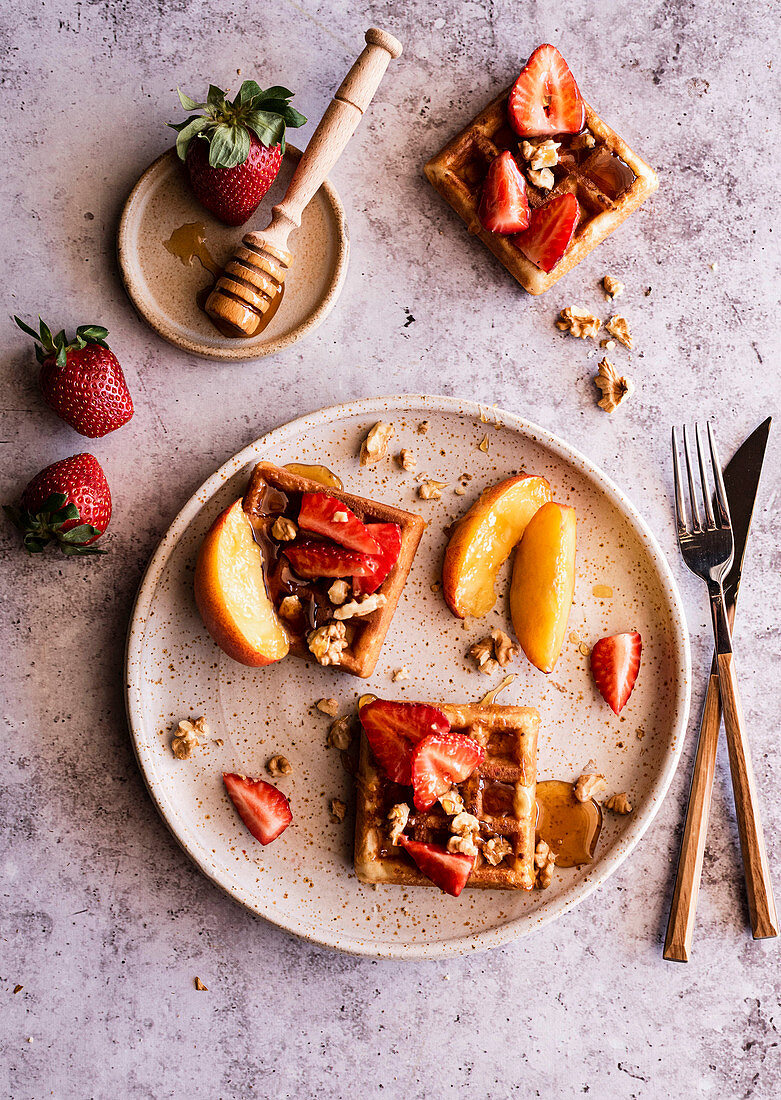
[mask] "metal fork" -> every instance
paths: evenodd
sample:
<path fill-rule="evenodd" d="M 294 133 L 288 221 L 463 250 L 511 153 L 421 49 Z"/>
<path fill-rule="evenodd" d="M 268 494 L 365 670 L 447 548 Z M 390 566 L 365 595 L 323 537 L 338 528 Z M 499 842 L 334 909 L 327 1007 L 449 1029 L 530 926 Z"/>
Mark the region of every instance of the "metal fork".
<path fill-rule="evenodd" d="M 707 432 L 715 494 L 713 508 L 699 425 L 694 425 L 704 521 L 701 517 L 687 430 L 683 426 L 683 443 L 690 507 L 687 511 L 683 490 L 676 428 L 672 430 L 674 474 L 678 543 L 686 566 L 707 583 L 713 622 L 720 692 L 726 731 L 730 765 L 751 922 L 754 939 L 778 936 L 778 924 L 760 815 L 758 798 L 734 664 L 731 634 L 727 617 L 722 581 L 732 562 L 734 543 L 727 499 L 712 427 L 708 421 Z"/>

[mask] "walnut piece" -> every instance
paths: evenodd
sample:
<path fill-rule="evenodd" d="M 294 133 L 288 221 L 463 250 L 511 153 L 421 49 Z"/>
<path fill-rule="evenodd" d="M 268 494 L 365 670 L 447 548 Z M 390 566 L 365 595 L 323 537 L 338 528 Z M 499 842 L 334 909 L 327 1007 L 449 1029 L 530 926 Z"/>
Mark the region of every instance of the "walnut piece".
<path fill-rule="evenodd" d="M 294 595 L 289 595 L 284 597 L 279 606 L 279 614 L 282 618 L 291 619 L 296 619 L 302 612 L 303 608 L 299 597 Z"/>
<path fill-rule="evenodd" d="M 370 430 L 361 444 L 360 455 L 360 465 L 365 466 L 374 465 L 386 457 L 390 440 L 394 433 L 394 426 L 383 422 L 377 422 Z"/>
<path fill-rule="evenodd" d="M 348 715 L 337 719 L 330 726 L 327 737 L 327 746 L 335 748 L 341 751 L 345 751 L 349 749 L 352 738 L 352 719 Z"/>
<path fill-rule="evenodd" d="M 430 421 L 424 420 L 418 424 L 417 429 L 418 434 L 427 434 L 430 426 Z"/>
<path fill-rule="evenodd" d="M 338 701 L 334 698 L 322 698 L 316 701 L 315 707 L 323 713 L 331 717 L 336 717 L 338 713 L 339 707 Z"/>
<path fill-rule="evenodd" d="M 208 988 L 197 975 L 194 979 L 194 986 L 197 991 L 208 991 Z"/>
<path fill-rule="evenodd" d="M 554 175 L 550 168 L 545 167 L 537 171 L 530 169 L 527 170 L 527 176 L 531 184 L 539 189 L 546 190 L 553 188 L 555 181 Z"/>
<path fill-rule="evenodd" d="M 594 378 L 595 385 L 600 389 L 602 395 L 597 404 L 608 413 L 612 413 L 633 391 L 633 383 L 628 377 L 618 374 L 613 364 L 605 356 L 599 364 L 598 374 Z"/>
<path fill-rule="evenodd" d="M 611 351 L 615 349 L 616 345 L 614 340 L 610 339 L 604 339 L 600 341 L 600 347 L 606 350 Z"/>
<path fill-rule="evenodd" d="M 427 479 L 420 484 L 418 488 L 418 493 L 421 498 L 426 500 L 435 499 L 440 499 L 442 494 L 442 489 L 446 487 L 447 483 L 435 481 L 431 479 Z"/>
<path fill-rule="evenodd" d="M 494 628 L 491 632 L 491 637 L 494 647 L 494 654 L 501 668 L 505 668 L 515 657 L 519 651 L 519 647 L 514 644 L 507 633 L 498 628 Z"/>
<path fill-rule="evenodd" d="M 463 836 L 453 836 L 448 840 L 447 847 L 447 852 L 463 854 L 474 858 L 479 853 L 472 834 L 467 834 Z"/>
<path fill-rule="evenodd" d="M 338 606 L 344 603 L 350 593 L 350 585 L 345 579 L 338 579 L 332 584 L 328 590 L 328 597 L 332 604 Z"/>
<path fill-rule="evenodd" d="M 349 522 L 349 516 L 347 512 L 343 510 L 339 510 L 333 513 L 332 520 L 334 522 L 341 523 L 345 523 Z"/>
<path fill-rule="evenodd" d="M 490 634 L 472 645 L 467 654 L 476 661 L 481 672 L 491 676 L 499 667 L 505 668 L 519 651 L 518 646 L 514 645 L 508 635 L 499 628 L 495 628 Z"/>
<path fill-rule="evenodd" d="M 512 854 L 513 850 L 512 846 L 505 837 L 493 837 L 483 843 L 482 848 L 482 852 L 483 856 L 488 863 L 493 866 L 499 865 L 505 857 Z"/>
<path fill-rule="evenodd" d="M 614 315 L 604 324 L 607 331 L 629 350 L 632 350 L 633 344 L 633 339 L 626 318 L 620 315 Z"/>
<path fill-rule="evenodd" d="M 391 845 L 397 846 L 400 837 L 406 827 L 410 814 L 410 806 L 405 803 L 393 805 L 388 814 L 388 821 L 390 825 L 389 838 Z"/>
<path fill-rule="evenodd" d="M 392 678 L 392 682 L 400 682 L 409 679 L 410 673 L 409 667 L 405 665 L 393 671 Z"/>
<path fill-rule="evenodd" d="M 600 791 L 605 785 L 605 776 L 596 772 L 596 765 L 594 761 L 590 761 L 574 784 L 574 794 L 576 799 L 580 802 L 586 802 L 592 799 L 596 793 Z"/>
<path fill-rule="evenodd" d="M 293 541 L 297 535 L 297 526 L 292 520 L 284 516 L 278 516 L 275 520 L 271 528 L 271 536 L 280 541 Z"/>
<path fill-rule="evenodd" d="M 207 739 L 211 735 L 211 730 L 204 716 L 193 721 L 187 720 L 179 721 L 176 732 L 171 741 L 171 748 L 174 755 L 177 759 L 188 759 L 191 755 L 193 750 L 199 743 L 197 734 Z"/>
<path fill-rule="evenodd" d="M 450 827 L 454 835 L 465 836 L 472 834 L 478 834 L 480 830 L 480 825 L 478 819 L 473 815 L 467 812 L 463 811 L 456 815 L 450 823 Z"/>
<path fill-rule="evenodd" d="M 621 791 L 610 796 L 604 803 L 606 809 L 620 815 L 627 815 L 631 813 L 633 808 L 626 793 Z"/>
<path fill-rule="evenodd" d="M 556 321 L 556 327 L 575 337 L 584 338 L 595 338 L 601 327 L 601 320 L 583 307 L 575 306 L 569 306 L 560 311 L 559 317 Z"/>
<path fill-rule="evenodd" d="M 335 665 L 340 663 L 342 653 L 347 646 L 346 629 L 343 622 L 331 622 L 310 631 L 307 636 L 308 647 L 322 666 Z"/>
<path fill-rule="evenodd" d="M 416 457 L 413 451 L 405 448 L 401 450 L 397 456 L 397 461 L 400 467 L 406 471 L 415 471 L 417 463 Z"/>
<path fill-rule="evenodd" d="M 608 300 L 614 299 L 623 294 L 625 288 L 624 284 L 610 275 L 605 275 L 602 280 L 602 285 L 605 295 Z"/>
<path fill-rule="evenodd" d="M 474 643 L 469 649 L 467 655 L 475 660 L 480 670 L 488 662 L 492 655 L 493 651 L 493 641 L 490 634 Z"/>
<path fill-rule="evenodd" d="M 329 812 L 331 823 L 340 823 L 344 821 L 347 809 L 346 803 L 340 799 L 333 798 L 329 802 Z"/>
<path fill-rule="evenodd" d="M 350 601 L 337 608 L 334 612 L 334 618 L 338 621 L 369 615 L 386 604 L 386 596 L 381 593 L 374 593 Z"/>
<path fill-rule="evenodd" d="M 596 138 L 587 130 L 582 133 L 577 135 L 572 139 L 571 146 L 572 150 L 578 150 L 588 148 L 594 148 L 596 144 Z"/>
<path fill-rule="evenodd" d="M 274 777 L 278 777 L 288 775 L 292 773 L 292 767 L 287 758 L 282 755 L 274 755 L 266 762 L 266 768 L 269 774 Z"/>
<path fill-rule="evenodd" d="M 463 800 L 460 793 L 456 787 L 453 787 L 439 798 L 439 802 L 443 810 L 448 816 L 455 817 L 465 812 Z"/>
<path fill-rule="evenodd" d="M 541 839 L 537 843 L 535 850 L 534 862 L 535 870 L 535 887 L 539 889 L 547 889 L 551 884 L 556 857 L 545 840 Z"/>
<path fill-rule="evenodd" d="M 547 139 L 535 144 L 528 141 L 523 141 L 520 148 L 521 154 L 528 164 L 529 169 L 536 172 L 546 168 L 551 168 L 559 163 L 558 150 L 561 144 L 555 142 L 551 139 Z"/>

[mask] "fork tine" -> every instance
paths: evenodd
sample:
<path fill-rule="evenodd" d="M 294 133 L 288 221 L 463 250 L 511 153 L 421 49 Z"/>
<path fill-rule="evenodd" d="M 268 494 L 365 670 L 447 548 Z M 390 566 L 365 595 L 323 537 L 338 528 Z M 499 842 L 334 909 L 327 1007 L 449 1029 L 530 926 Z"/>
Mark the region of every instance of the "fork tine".
<path fill-rule="evenodd" d="M 678 536 L 688 534 L 687 517 L 683 496 L 679 452 L 678 443 L 675 426 L 672 427 L 672 443 L 674 474 L 674 481 L 676 516 L 678 528 Z"/>
<path fill-rule="evenodd" d="M 686 426 L 684 423 L 683 428 L 683 441 L 690 498 L 690 504 L 692 516 L 692 528 L 695 533 L 703 530 L 695 489 L 692 471 L 692 467 L 691 454 Z"/>
<path fill-rule="evenodd" d="M 706 521 L 706 529 L 710 530 L 715 528 L 715 522 L 711 504 L 711 493 L 705 467 L 700 428 L 699 423 L 695 423 L 695 434 L 699 469 Z"/>
<path fill-rule="evenodd" d="M 731 520 L 726 492 L 723 480 L 721 467 L 717 451 L 714 432 L 710 421 L 707 421 L 707 429 L 715 486 L 715 507 L 718 521 L 722 527 L 731 527 Z"/>

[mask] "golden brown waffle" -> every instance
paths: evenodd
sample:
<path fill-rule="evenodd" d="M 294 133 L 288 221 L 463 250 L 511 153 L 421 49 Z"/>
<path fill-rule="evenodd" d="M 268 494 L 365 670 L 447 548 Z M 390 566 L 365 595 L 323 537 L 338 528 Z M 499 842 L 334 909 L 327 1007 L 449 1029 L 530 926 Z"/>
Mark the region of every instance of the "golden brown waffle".
<path fill-rule="evenodd" d="M 536 812 L 536 757 L 539 714 L 534 707 L 478 705 L 438 705 L 450 722 L 452 731 L 473 736 L 485 749 L 485 759 L 469 779 L 457 786 L 468 812 L 479 818 L 481 840 L 504 836 L 514 850 L 495 868 L 480 853 L 466 886 L 470 887 L 531 890 L 534 884 L 534 860 Z M 387 815 L 393 805 L 403 801 L 412 806 L 412 789 L 391 782 L 378 767 L 366 737 L 362 733 L 357 785 L 357 805 L 354 861 L 357 875 L 362 882 L 423 886 L 433 886 L 400 847 L 390 845 Z M 451 833 L 448 817 L 438 803 L 425 813 L 412 811 L 405 833 L 415 840 L 446 845 Z"/>
<path fill-rule="evenodd" d="M 523 169 L 525 163 L 518 153 L 520 139 L 510 127 L 507 116 L 508 89 L 495 99 L 459 134 L 425 165 L 425 173 L 430 182 L 466 223 L 470 233 L 478 236 L 522 286 L 531 294 L 541 294 L 584 258 L 628 217 L 658 186 L 657 174 L 585 103 L 587 130 L 595 140 L 594 148 L 578 147 L 584 143 L 580 135 L 560 135 L 553 139 L 561 143 L 559 164 L 553 168 L 555 186 L 550 190 L 541 190 L 526 180 L 530 208 L 540 207 L 552 197 L 568 192 L 576 194 L 580 209 L 580 217 L 572 239 L 563 257 L 550 273 L 545 273 L 523 255 L 511 238 L 483 230 L 477 214 L 482 186 L 490 161 L 509 148 Z"/>
<path fill-rule="evenodd" d="M 398 559 L 385 580 L 377 591 L 385 596 L 386 603 L 372 614 L 345 621 L 348 643 L 337 667 L 363 678 L 369 677 L 373 672 L 412 564 L 425 524 L 421 517 L 384 503 L 373 501 L 332 488 L 267 462 L 260 462 L 255 466 L 243 502 L 244 510 L 251 520 L 261 514 L 260 502 L 267 485 L 283 493 L 325 492 L 343 502 L 364 522 L 395 523 L 401 528 L 401 547 Z M 285 623 L 290 642 L 290 653 L 314 663 L 316 659 L 308 647 L 304 633 L 296 634 Z"/>

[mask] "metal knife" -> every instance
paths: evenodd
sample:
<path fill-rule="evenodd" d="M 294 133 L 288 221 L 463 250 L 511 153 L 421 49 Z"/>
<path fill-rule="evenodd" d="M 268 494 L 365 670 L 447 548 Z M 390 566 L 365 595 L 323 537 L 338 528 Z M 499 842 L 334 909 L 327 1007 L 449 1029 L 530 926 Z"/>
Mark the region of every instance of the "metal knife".
<path fill-rule="evenodd" d="M 718 676 L 714 659 L 709 680 L 702 716 L 686 819 L 681 846 L 675 886 L 665 941 L 664 959 L 676 961 L 689 961 L 711 801 L 721 716 Z M 723 473 L 732 522 L 735 549 L 732 567 L 723 583 L 730 625 L 732 629 L 747 539 L 751 523 L 772 418 L 768 417 L 744 442 L 727 465 Z"/>

